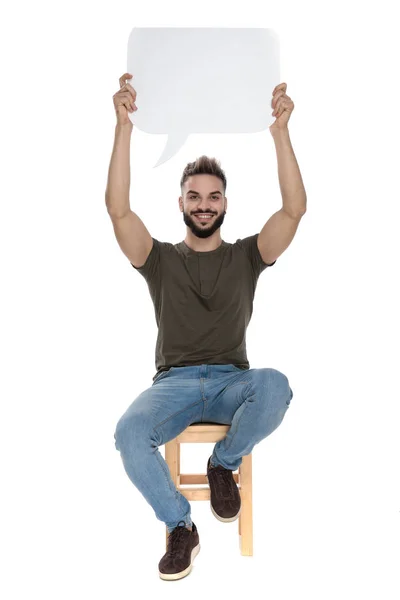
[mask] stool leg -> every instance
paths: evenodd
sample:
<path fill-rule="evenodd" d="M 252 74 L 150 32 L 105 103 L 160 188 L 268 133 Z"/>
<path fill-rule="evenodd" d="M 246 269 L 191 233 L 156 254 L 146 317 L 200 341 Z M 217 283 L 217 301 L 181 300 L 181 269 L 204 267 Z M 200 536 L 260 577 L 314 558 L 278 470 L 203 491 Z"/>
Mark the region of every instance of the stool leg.
<path fill-rule="evenodd" d="M 242 457 L 242 462 L 239 468 L 241 503 L 241 512 L 239 516 L 239 528 L 241 555 L 253 556 L 253 528 L 252 505 L 252 455 L 250 454 Z"/>
<path fill-rule="evenodd" d="M 179 444 L 177 443 L 176 439 L 171 440 L 165 444 L 165 460 L 169 468 L 174 485 L 177 486 L 177 476 L 180 470 L 180 462 L 179 458 L 180 452 Z M 166 550 L 167 548 L 169 534 L 168 529 L 166 526 Z"/>

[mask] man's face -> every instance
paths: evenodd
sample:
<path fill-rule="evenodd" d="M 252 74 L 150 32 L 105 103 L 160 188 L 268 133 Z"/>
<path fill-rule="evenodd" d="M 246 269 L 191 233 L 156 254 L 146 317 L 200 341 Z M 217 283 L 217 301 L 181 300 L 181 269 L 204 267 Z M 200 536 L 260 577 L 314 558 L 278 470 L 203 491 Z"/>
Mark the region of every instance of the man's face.
<path fill-rule="evenodd" d="M 220 178 L 213 175 L 202 174 L 189 177 L 184 184 L 183 189 L 183 217 L 185 223 L 196 237 L 201 238 L 209 238 L 223 223 L 225 215 L 225 199 L 223 191 L 223 184 Z M 198 215 L 211 215 L 211 218 L 206 218 L 200 219 Z"/>

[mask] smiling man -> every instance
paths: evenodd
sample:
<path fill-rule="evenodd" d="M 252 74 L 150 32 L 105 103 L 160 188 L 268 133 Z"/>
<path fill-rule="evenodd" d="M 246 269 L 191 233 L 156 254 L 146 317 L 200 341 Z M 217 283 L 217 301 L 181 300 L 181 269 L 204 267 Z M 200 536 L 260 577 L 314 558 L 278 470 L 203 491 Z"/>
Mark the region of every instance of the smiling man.
<path fill-rule="evenodd" d="M 166 525 L 169 534 L 167 551 L 159 562 L 159 576 L 163 579 L 180 579 L 191 571 L 193 560 L 200 548 L 198 529 L 191 518 L 191 507 L 186 497 L 176 489 L 167 465 L 157 448 L 176 437 L 192 423 L 211 422 L 231 425 L 225 438 L 216 443 L 206 465 L 212 515 L 221 522 L 232 522 L 240 516 L 241 496 L 232 474 L 241 465 L 242 457 L 251 453 L 255 445 L 272 433 L 282 421 L 294 395 L 286 375 L 273 368 L 250 368 L 246 348 L 246 333 L 253 311 L 253 301 L 258 279 L 262 272 L 273 265 L 291 242 L 306 210 L 306 196 L 286 125 L 294 105 L 286 93 L 286 83 L 274 89 L 272 105 L 276 119 L 270 129 L 277 152 L 279 180 L 282 197 L 282 208 L 270 217 L 259 232 L 230 243 L 221 239 L 221 229 L 228 207 L 226 194 L 227 180 L 219 162 L 204 155 L 185 166 L 180 183 L 181 193 L 178 202 L 186 228 L 185 240 L 175 244 L 153 238 L 141 220 L 129 207 L 129 151 L 132 126 L 126 110 L 135 110 L 136 91 L 124 80 L 129 77 L 126 73 L 120 80 L 121 90 L 114 97 L 117 119 L 115 146 L 110 166 L 106 202 L 118 243 L 134 269 L 145 278 L 154 307 L 158 331 L 155 356 L 156 373 L 152 384 L 135 399 L 118 421 L 115 432 L 115 446 L 119 450 L 127 475 L 153 509 L 156 517 Z M 267 345 L 267 332 L 260 332 Z M 141 520 L 141 514 L 136 514 L 133 519 Z"/>

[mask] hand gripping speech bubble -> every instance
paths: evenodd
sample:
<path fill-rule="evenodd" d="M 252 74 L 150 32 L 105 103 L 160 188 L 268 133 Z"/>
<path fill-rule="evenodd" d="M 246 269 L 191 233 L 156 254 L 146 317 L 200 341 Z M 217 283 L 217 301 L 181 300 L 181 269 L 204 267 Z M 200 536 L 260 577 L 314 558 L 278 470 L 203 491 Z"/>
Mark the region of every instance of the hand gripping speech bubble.
<path fill-rule="evenodd" d="M 127 72 L 134 76 L 129 81 L 137 94 L 136 103 L 138 110 L 133 113 L 128 113 L 132 123 L 144 132 L 155 134 L 168 134 L 167 143 L 156 165 L 160 165 L 177 153 L 191 133 L 249 133 L 263 131 L 274 122 L 270 104 L 273 90 L 279 82 L 279 42 L 274 30 L 261 28 L 133 28 L 128 39 L 128 59 Z"/>

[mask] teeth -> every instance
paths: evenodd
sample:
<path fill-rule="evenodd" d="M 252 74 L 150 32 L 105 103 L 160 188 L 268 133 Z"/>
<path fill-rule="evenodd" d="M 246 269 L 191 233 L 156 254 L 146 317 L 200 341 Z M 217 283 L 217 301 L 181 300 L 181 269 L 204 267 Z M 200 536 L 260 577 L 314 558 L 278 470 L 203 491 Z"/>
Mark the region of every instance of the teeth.
<path fill-rule="evenodd" d="M 213 216 L 211 215 L 207 216 L 197 215 L 195 215 L 199 218 L 204 219 L 210 218 Z"/>

